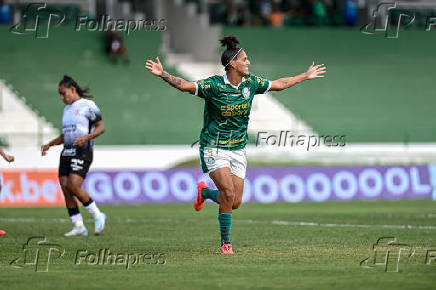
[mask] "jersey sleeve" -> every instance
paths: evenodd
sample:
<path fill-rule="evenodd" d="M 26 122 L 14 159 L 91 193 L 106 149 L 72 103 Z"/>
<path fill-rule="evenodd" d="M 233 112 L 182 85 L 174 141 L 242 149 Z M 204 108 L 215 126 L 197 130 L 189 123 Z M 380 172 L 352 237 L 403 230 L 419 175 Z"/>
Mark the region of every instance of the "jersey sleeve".
<path fill-rule="evenodd" d="M 96 104 L 92 101 L 89 102 L 88 111 L 86 115 L 86 117 L 91 121 L 89 122 L 94 123 L 102 120 L 102 116 L 100 110 Z"/>
<path fill-rule="evenodd" d="M 268 80 L 264 78 L 258 76 L 254 76 L 255 86 L 256 87 L 255 94 L 263 94 L 267 92 L 270 89 L 271 85 L 271 81 Z"/>
<path fill-rule="evenodd" d="M 196 90 L 194 95 L 204 99 L 211 99 L 214 94 L 214 83 L 212 77 L 205 79 L 194 82 L 196 86 Z"/>

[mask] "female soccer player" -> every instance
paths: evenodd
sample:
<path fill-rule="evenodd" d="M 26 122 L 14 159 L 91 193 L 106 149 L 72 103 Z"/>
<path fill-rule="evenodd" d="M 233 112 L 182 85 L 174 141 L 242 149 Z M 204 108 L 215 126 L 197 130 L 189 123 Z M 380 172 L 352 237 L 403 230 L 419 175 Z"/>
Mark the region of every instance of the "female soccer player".
<path fill-rule="evenodd" d="M 2 147 L 0 147 L 0 154 L 4 159 L 5 161 L 9 162 L 13 162 L 15 160 L 14 156 L 8 154 L 4 152 Z M 0 235 L 5 235 L 6 233 L 5 231 L 1 230 L 0 231 Z M 2 186 L 2 182 L 0 178 L 0 194 L 1 192 Z"/>
<path fill-rule="evenodd" d="M 60 98 L 65 104 L 62 122 L 63 124 L 63 133 L 59 136 L 41 147 L 41 152 L 44 157 L 51 146 L 65 144 L 60 157 L 59 172 L 59 180 L 65 199 L 67 209 L 73 225 L 73 229 L 69 232 L 65 233 L 65 236 L 75 236 L 80 235 L 85 236 L 89 233 L 83 223 L 83 219 L 78 208 L 77 198 L 94 217 L 95 221 L 95 234 L 98 235 L 103 231 L 105 225 L 106 215 L 101 212 L 86 190 L 81 187 L 84 180 L 89 170 L 93 157 L 93 140 L 105 131 L 100 111 L 94 102 L 86 98 L 92 97 L 88 94 L 89 89 L 83 89 L 70 77 L 65 75 L 59 84 L 59 90 Z"/>
<path fill-rule="evenodd" d="M 286 77 L 271 81 L 251 74 L 248 69 L 250 62 L 244 50 L 236 46 L 240 43 L 235 36 L 226 36 L 219 41 L 226 48 L 221 57 L 221 62 L 225 70 L 225 74 L 221 76 L 217 75 L 195 82 L 190 82 L 178 77 L 173 76 L 164 71 L 158 56 L 155 61 L 147 60 L 145 67 L 153 74 L 160 77 L 172 86 L 184 92 L 188 92 L 205 99 L 204 116 L 204 123 L 200 138 L 200 159 L 203 172 L 208 173 L 218 189 L 213 191 L 203 182 L 198 183 L 198 195 L 194 203 L 195 210 L 200 211 L 203 207 L 206 199 L 210 199 L 219 204 L 219 213 L 218 217 L 221 235 L 221 254 L 233 254 L 230 238 L 230 233 L 232 221 L 232 211 L 240 206 L 242 199 L 244 181 L 246 170 L 246 155 L 245 148 L 248 136 L 247 131 L 249 116 L 254 95 L 266 93 L 268 91 L 280 91 L 291 87 L 303 81 L 322 77 L 326 70 L 326 66 L 312 64 L 306 72 L 294 77 Z"/>

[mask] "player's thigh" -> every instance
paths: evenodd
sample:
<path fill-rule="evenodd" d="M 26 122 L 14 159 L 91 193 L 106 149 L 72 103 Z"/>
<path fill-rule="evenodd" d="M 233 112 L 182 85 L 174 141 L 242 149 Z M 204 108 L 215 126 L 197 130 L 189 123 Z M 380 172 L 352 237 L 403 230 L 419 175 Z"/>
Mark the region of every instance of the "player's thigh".
<path fill-rule="evenodd" d="M 234 190 L 232 176 L 229 167 L 223 167 L 215 170 L 209 173 L 210 178 L 211 178 L 220 192 L 221 193 L 227 198 L 234 198 Z"/>
<path fill-rule="evenodd" d="M 75 193 L 77 193 L 81 189 L 84 179 L 83 177 L 75 173 L 70 173 L 68 176 L 68 187 Z"/>
<path fill-rule="evenodd" d="M 63 191 L 69 191 L 68 184 L 68 175 L 63 175 L 58 177 L 59 181 L 59 183 Z"/>

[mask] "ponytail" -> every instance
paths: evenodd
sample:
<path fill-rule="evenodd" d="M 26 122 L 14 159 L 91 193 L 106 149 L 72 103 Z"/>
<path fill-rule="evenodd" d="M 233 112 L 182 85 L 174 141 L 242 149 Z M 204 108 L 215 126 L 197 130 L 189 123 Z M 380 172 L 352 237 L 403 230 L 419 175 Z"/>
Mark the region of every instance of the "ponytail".
<path fill-rule="evenodd" d="M 67 75 L 64 75 L 62 80 L 59 83 L 59 87 L 64 86 L 65 88 L 69 88 L 74 87 L 76 90 L 79 96 L 83 98 L 93 98 L 93 96 L 89 94 L 89 88 L 81 88 L 74 79 Z"/>

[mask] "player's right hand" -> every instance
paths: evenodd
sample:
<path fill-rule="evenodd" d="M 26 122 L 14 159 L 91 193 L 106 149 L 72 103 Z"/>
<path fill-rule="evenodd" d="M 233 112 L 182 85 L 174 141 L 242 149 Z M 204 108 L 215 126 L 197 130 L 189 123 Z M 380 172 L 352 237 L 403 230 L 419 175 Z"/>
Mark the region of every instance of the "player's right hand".
<path fill-rule="evenodd" d="M 15 160 L 14 156 L 10 155 L 6 155 L 5 158 L 6 161 L 9 162 L 13 162 Z"/>
<path fill-rule="evenodd" d="M 156 57 L 156 62 L 153 61 L 149 59 L 146 62 L 146 63 L 145 67 L 153 74 L 160 77 L 161 76 L 162 76 L 163 71 L 163 67 L 159 59 L 159 57 Z"/>
<path fill-rule="evenodd" d="M 44 156 L 45 156 L 47 151 L 49 150 L 50 146 L 47 144 L 43 145 L 41 147 L 41 155 Z"/>

